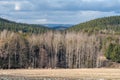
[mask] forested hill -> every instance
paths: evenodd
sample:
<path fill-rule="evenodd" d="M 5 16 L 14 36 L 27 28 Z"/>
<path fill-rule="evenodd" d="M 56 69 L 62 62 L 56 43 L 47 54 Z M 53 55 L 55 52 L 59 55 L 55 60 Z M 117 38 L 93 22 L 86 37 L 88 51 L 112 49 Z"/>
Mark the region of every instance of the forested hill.
<path fill-rule="evenodd" d="M 120 67 L 120 35 L 112 34 L 101 34 L 105 31 L 109 32 L 120 32 L 120 16 L 112 16 L 114 17 L 109 17 L 97 19 L 80 24 L 75 26 L 68 29 L 66 30 L 71 30 L 64 33 L 64 31 L 47 31 L 49 30 L 53 30 L 39 25 L 34 25 L 18 23 L 3 19 L 0 19 L 0 65 L 0 69 L 9 69 L 30 68 L 55 68 L 53 69 L 60 68 L 89 68 L 110 67 L 116 67 L 116 68 Z M 92 32 L 96 32 L 100 32 L 100 34 L 95 34 Z M 88 34 L 87 32 L 91 32 L 94 34 L 89 35 Z M 33 34 L 36 33 L 40 33 L 42 32 L 44 34 Z M 18 33 L 18 31 L 20 31 L 24 32 L 24 33 Z M 27 34 L 31 32 L 31 35 Z M 76 31 L 81 31 L 77 33 L 76 32 Z M 28 33 L 24 35 L 25 32 L 26 32 Z M 84 32 L 82 31 L 86 31 L 86 33 Z M 73 30 L 74 32 L 70 31 Z"/>
<path fill-rule="evenodd" d="M 50 29 L 42 25 L 30 24 L 18 23 L 11 21 L 1 18 L 0 19 L 0 30 L 4 30 L 5 29 L 11 31 L 18 32 L 19 31 L 33 33 L 43 33 L 49 30 L 50 30 Z"/>
<path fill-rule="evenodd" d="M 67 29 L 69 31 L 82 31 L 80 30 L 87 32 L 92 32 L 104 30 L 111 30 L 117 32 L 119 32 L 120 30 L 120 16 L 110 16 L 112 17 L 108 17 L 100 18 L 88 21 L 74 26 Z"/>
<path fill-rule="evenodd" d="M 103 33 L 106 30 L 107 33 L 113 31 L 117 33 L 118 35 L 120 32 L 120 16 L 110 16 L 112 17 L 108 17 L 100 18 L 92 20 L 82 23 L 79 24 L 66 29 L 68 31 L 73 31 L 77 32 L 82 31 L 90 33 L 99 32 Z M 33 33 L 41 33 L 45 32 L 49 30 L 53 30 L 52 29 L 47 27 L 43 25 L 32 24 L 18 23 L 8 20 L 1 18 L 0 19 L 0 30 L 4 30 L 5 29 L 11 31 L 17 32 L 19 31 Z"/>

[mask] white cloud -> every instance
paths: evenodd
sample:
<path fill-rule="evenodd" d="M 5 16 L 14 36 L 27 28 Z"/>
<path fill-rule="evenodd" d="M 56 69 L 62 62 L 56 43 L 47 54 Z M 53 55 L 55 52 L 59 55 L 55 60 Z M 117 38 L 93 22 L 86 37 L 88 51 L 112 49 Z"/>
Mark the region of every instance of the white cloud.
<path fill-rule="evenodd" d="M 46 19 L 38 19 L 34 21 L 37 23 L 42 24 L 46 24 L 48 20 Z"/>
<path fill-rule="evenodd" d="M 11 11 L 15 10 L 18 11 L 22 9 L 26 8 L 26 5 L 32 4 L 28 2 L 30 1 L 25 0 L 27 1 L 21 1 L 23 0 L 19 1 L 15 0 L 16 1 L 11 0 L 11 1 L 6 0 L 2 1 L 0 0 L 0 7 L 5 7 L 3 8 L 7 11 L 10 10 Z M 24 8 L 24 6 L 25 6 L 25 7 Z M 27 7 L 28 9 L 28 6 Z"/>
<path fill-rule="evenodd" d="M 14 10 L 15 9 L 17 11 L 19 11 L 21 8 L 20 4 L 16 3 L 15 6 Z"/>

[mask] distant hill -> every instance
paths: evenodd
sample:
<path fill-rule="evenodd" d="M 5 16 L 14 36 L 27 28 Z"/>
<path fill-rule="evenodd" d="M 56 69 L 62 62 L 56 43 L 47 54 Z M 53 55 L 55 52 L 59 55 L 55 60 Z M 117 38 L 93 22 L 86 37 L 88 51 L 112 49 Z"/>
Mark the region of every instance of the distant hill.
<path fill-rule="evenodd" d="M 67 29 L 65 30 L 72 31 L 79 31 L 92 32 L 103 30 L 110 30 L 108 31 L 112 30 L 116 32 L 119 32 L 120 30 L 120 16 L 110 16 L 112 17 L 108 17 L 100 18 L 92 20 L 82 23 L 79 24 L 74 26 Z"/>
<path fill-rule="evenodd" d="M 52 29 L 57 30 L 64 30 L 68 28 L 69 27 L 59 26 L 55 26 L 57 27 L 52 27 Z"/>
<path fill-rule="evenodd" d="M 46 26 L 55 30 L 64 30 L 74 25 L 72 24 L 44 24 L 44 26 Z"/>
<path fill-rule="evenodd" d="M 112 17 L 108 17 L 100 18 L 92 20 L 82 23 L 78 24 L 79 25 L 65 24 L 42 24 L 44 25 L 30 24 L 18 23 L 8 20 L 1 18 L 0 19 L 0 30 L 4 30 L 5 29 L 13 31 L 17 31 L 15 32 L 20 31 L 25 32 L 36 33 L 40 33 L 45 32 L 49 30 L 62 30 L 73 31 L 77 32 L 81 31 L 93 33 L 95 32 L 99 32 L 103 30 L 105 30 L 109 32 L 112 30 L 113 31 L 117 33 L 120 33 L 120 16 L 110 16 Z"/>
<path fill-rule="evenodd" d="M 0 18 L 0 30 L 4 30 L 5 29 L 11 31 L 16 31 L 14 32 L 20 31 L 24 32 L 37 33 L 42 33 L 47 31 L 51 29 L 42 25 L 31 24 L 17 23 L 13 21 L 8 20 L 6 19 Z"/>

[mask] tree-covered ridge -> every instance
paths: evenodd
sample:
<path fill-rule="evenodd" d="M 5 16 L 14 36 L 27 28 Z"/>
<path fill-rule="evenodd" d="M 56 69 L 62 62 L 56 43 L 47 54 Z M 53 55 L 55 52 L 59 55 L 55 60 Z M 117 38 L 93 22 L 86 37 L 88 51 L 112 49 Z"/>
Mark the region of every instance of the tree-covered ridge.
<path fill-rule="evenodd" d="M 73 29 L 70 28 L 71 30 L 77 29 L 75 31 L 62 31 L 54 30 L 56 31 L 51 31 L 51 29 L 44 27 L 40 27 L 36 25 L 31 25 L 18 23 L 12 22 L 8 20 L 1 19 L 0 24 L 4 26 L 0 27 L 0 69 L 17 68 L 93 68 L 104 67 L 109 66 L 107 67 L 114 66 L 113 62 L 120 64 L 120 35 L 118 34 L 119 35 L 114 34 L 116 28 L 116 31 L 120 32 L 118 27 L 119 25 L 120 18 L 116 16 L 116 18 L 114 17 L 110 17 L 93 20 L 85 23 L 79 24 L 82 25 L 79 30 L 78 28 L 80 27 L 73 27 Z M 90 25 L 93 25 L 91 28 L 88 23 L 92 23 Z M 111 28 L 106 28 L 106 26 L 111 26 Z M 90 35 L 89 36 L 90 30 L 93 34 Z M 94 34 L 95 33 L 93 32 L 98 32 L 98 34 Z M 111 33 L 113 34 L 106 34 L 108 33 L 112 32 Z M 42 28 L 46 29 L 42 31 Z M 99 25 L 100 26 L 93 26 L 95 25 Z M 44 34 L 39 34 L 42 32 Z M 84 32 L 82 31 L 86 31 L 86 33 Z M 104 34 L 100 34 L 103 33 L 104 31 Z M 18 32 L 21 31 L 23 32 Z M 27 32 L 26 34 L 24 33 Z"/>
<path fill-rule="evenodd" d="M 117 32 L 119 32 L 120 30 L 120 16 L 110 16 L 112 17 L 107 17 L 95 19 L 90 21 L 79 24 L 74 26 L 67 29 L 69 31 L 78 31 L 76 32 L 81 31 L 88 32 L 92 32 L 104 30 L 112 31 L 110 30 Z"/>
<path fill-rule="evenodd" d="M 25 32 L 32 33 L 43 33 L 49 30 L 50 30 L 50 29 L 42 25 L 28 24 L 18 23 L 4 19 L 0 18 L 0 29 L 1 31 L 5 29 L 7 30 L 16 32 L 21 31 L 27 33 Z"/>

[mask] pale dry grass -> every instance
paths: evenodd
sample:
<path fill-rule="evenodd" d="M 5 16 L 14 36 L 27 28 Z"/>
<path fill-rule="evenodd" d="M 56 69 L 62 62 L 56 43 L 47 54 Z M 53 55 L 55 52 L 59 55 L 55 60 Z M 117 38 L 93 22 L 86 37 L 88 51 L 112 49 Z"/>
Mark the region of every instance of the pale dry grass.
<path fill-rule="evenodd" d="M 30 77 L 52 77 L 50 78 L 54 77 L 69 78 L 87 78 L 102 79 L 107 79 L 114 80 L 112 79 L 116 80 L 120 80 L 120 69 L 107 69 L 101 68 L 103 69 L 25 69 L 9 70 L 0 70 L 0 75 L 8 75 L 15 76 Z"/>

